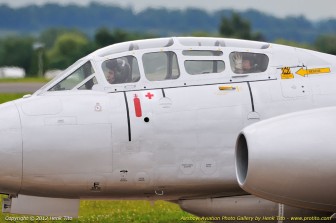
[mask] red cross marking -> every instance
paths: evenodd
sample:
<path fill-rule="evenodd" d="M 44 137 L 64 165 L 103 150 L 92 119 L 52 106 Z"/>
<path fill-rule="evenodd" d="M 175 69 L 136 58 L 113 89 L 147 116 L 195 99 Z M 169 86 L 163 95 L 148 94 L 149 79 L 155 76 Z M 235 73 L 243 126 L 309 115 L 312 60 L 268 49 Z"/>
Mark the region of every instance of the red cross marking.
<path fill-rule="evenodd" d="M 147 97 L 149 98 L 147 99 L 152 99 L 153 96 L 154 98 L 154 94 L 152 94 L 149 92 L 144 96 Z"/>

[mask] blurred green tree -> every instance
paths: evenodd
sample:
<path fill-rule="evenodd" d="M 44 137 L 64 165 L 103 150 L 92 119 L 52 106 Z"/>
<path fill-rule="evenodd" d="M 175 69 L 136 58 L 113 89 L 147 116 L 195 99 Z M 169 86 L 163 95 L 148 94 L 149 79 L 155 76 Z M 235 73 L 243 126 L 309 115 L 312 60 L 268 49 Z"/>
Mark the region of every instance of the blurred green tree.
<path fill-rule="evenodd" d="M 301 43 L 297 42 L 284 39 L 276 39 L 274 42 L 274 43 L 284 45 L 295 47 L 307 49 L 314 50 L 316 50 L 314 46 L 310 44 L 306 43 Z"/>
<path fill-rule="evenodd" d="M 31 59 L 33 56 L 33 45 L 34 39 L 31 37 L 12 36 L 8 36 L 0 41 L 0 66 L 13 66 L 22 67 L 25 71 L 28 77 L 34 73 L 31 70 Z"/>
<path fill-rule="evenodd" d="M 107 46 L 111 44 L 113 44 L 112 35 L 110 31 L 106 28 L 100 28 L 96 33 L 94 37 L 96 43 L 98 48 L 104 47 Z"/>
<path fill-rule="evenodd" d="M 69 66 L 77 60 L 82 57 L 86 55 L 88 50 L 89 40 L 84 34 L 78 33 L 65 33 L 58 36 L 53 46 L 47 53 L 48 61 L 49 61 L 48 68 L 64 69 Z"/>
<path fill-rule="evenodd" d="M 98 29 L 94 37 L 94 40 L 96 44 L 97 48 L 101 48 L 110 45 L 117 43 L 134 40 L 150 38 L 156 37 L 153 35 L 151 35 L 144 33 L 128 32 L 124 30 L 120 29 L 116 29 L 112 31 L 111 31 L 106 28 L 101 28 L 99 29 Z"/>
<path fill-rule="evenodd" d="M 249 21 L 244 19 L 237 13 L 232 13 L 232 14 L 231 18 L 227 18 L 223 17 L 221 20 L 219 28 L 219 32 L 221 36 L 225 37 L 243 39 L 252 40 L 256 40 L 260 41 L 264 40 L 264 38 L 261 33 L 257 32 L 252 32 L 250 23 Z"/>
<path fill-rule="evenodd" d="M 323 52 L 331 54 L 336 55 L 336 35 L 321 35 L 316 39 L 315 44 L 314 44 L 317 50 Z"/>
<path fill-rule="evenodd" d="M 38 38 L 41 43 L 45 44 L 45 48 L 50 49 L 54 44 L 57 38 L 61 35 L 66 34 L 64 33 L 75 32 L 72 30 L 61 28 L 51 28 L 45 30 L 40 33 L 39 38 Z"/>

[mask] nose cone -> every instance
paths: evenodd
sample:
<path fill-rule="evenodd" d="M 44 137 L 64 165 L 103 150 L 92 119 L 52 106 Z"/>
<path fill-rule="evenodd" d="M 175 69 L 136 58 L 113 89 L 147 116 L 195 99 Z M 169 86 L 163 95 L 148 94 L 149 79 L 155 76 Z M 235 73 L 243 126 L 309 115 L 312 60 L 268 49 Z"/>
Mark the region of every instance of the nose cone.
<path fill-rule="evenodd" d="M 22 139 L 20 119 L 18 111 L 16 106 L 13 102 L 9 102 L 0 105 L 0 193 L 6 193 L 10 194 L 14 193 L 18 193 L 21 185 L 22 171 Z"/>

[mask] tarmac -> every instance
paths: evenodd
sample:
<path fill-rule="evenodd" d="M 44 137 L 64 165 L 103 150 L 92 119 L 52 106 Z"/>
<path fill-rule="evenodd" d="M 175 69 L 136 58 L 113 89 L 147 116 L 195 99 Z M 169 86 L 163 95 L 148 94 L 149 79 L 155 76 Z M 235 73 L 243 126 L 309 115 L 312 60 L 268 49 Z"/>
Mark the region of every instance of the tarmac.
<path fill-rule="evenodd" d="M 0 93 L 33 93 L 47 83 L 21 83 L 17 82 L 19 83 L 0 83 Z"/>

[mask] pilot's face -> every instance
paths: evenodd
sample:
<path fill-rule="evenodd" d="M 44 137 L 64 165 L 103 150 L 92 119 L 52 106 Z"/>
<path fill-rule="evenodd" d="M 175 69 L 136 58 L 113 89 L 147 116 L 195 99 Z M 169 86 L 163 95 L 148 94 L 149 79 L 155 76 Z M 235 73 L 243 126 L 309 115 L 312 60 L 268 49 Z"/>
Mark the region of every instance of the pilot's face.
<path fill-rule="evenodd" d="M 251 68 L 251 64 L 250 60 L 243 60 L 242 65 L 243 70 L 250 70 Z"/>
<path fill-rule="evenodd" d="M 108 82 L 112 84 L 113 83 L 115 82 L 115 73 L 112 69 L 108 69 L 106 78 Z"/>

